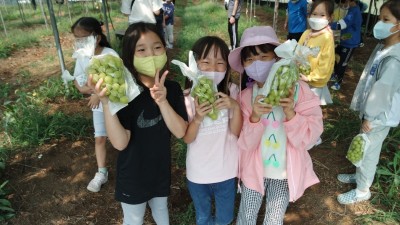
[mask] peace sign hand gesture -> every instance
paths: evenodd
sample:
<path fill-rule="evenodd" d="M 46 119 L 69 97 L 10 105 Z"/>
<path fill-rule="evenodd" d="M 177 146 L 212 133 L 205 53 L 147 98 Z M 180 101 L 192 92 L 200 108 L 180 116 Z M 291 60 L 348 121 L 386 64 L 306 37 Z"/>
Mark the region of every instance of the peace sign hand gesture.
<path fill-rule="evenodd" d="M 160 80 L 159 73 L 161 71 L 157 70 L 155 77 L 155 83 L 153 87 L 149 89 L 150 91 L 151 96 L 155 101 L 157 105 L 159 105 L 166 102 L 167 89 L 166 88 L 164 85 L 166 77 L 169 72 L 170 71 L 165 71 L 161 77 L 161 79 Z"/>

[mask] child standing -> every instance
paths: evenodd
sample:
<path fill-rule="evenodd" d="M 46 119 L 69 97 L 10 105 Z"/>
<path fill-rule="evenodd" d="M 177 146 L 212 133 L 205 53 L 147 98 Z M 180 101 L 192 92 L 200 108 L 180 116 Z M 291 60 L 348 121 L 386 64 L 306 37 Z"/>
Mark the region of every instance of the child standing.
<path fill-rule="evenodd" d="M 338 174 L 338 180 L 344 183 L 357 183 L 357 188 L 338 196 L 339 203 L 344 204 L 351 204 L 370 199 L 371 194 L 369 189 L 373 181 L 378 163 L 383 141 L 387 137 L 390 127 L 394 127 L 398 126 L 400 119 L 400 86 L 398 72 L 400 65 L 400 0 L 390 0 L 381 5 L 380 11 L 380 19 L 374 27 L 373 32 L 375 38 L 383 41 L 383 44 L 378 44 L 368 61 L 355 91 L 350 108 L 360 112 L 360 118 L 362 119 L 361 132 L 365 133 L 370 142 L 369 148 L 364 151 L 365 155 L 361 166 L 356 168 L 356 174 Z"/>
<path fill-rule="evenodd" d="M 288 30 L 287 40 L 294 39 L 298 42 L 300 38 L 303 33 L 307 28 L 307 4 L 308 6 L 307 0 L 289 0 L 288 3 L 286 13 L 286 17 L 284 25 L 285 30 Z"/>
<path fill-rule="evenodd" d="M 308 58 L 311 68 L 310 74 L 301 74 L 301 79 L 309 84 L 311 89 L 320 99 L 322 105 L 331 104 L 332 100 L 327 85 L 333 71 L 335 58 L 334 45 L 334 38 L 329 26 L 329 21 L 333 13 L 334 7 L 332 0 L 315 0 L 312 4 L 308 22 L 311 28 L 305 31 L 299 40 L 299 44 L 314 48 L 318 50 L 318 53 L 316 57 L 310 56 Z"/>
<path fill-rule="evenodd" d="M 115 196 L 116 200 L 121 202 L 124 216 L 123 224 L 143 224 L 143 219 L 147 203 L 149 203 L 155 222 L 160 225 L 169 225 L 167 198 L 170 192 L 171 178 L 171 154 L 170 143 L 172 134 L 178 138 L 183 138 L 187 127 L 187 117 L 182 90 L 176 82 L 166 80 L 167 70 L 160 78 L 159 71 L 165 66 L 167 59 L 164 40 L 154 24 L 142 23 L 136 23 L 129 26 L 124 36 L 122 50 L 122 58 L 125 66 L 131 73 L 143 91 L 124 108 L 115 115 L 110 114 L 108 99 L 105 95 L 106 89 L 100 90 L 103 79 L 99 80 L 94 89 L 103 104 L 107 133 L 112 144 L 119 152 L 117 163 L 117 171 Z"/>
<path fill-rule="evenodd" d="M 355 48 L 359 47 L 361 40 L 361 33 L 362 17 L 360 9 L 358 5 L 355 0 L 347 0 L 340 3 L 346 6 L 339 6 L 349 9 L 346 15 L 343 19 L 337 20 L 330 24 L 330 27 L 334 30 L 340 30 L 341 32 L 339 45 L 335 49 L 336 54 L 339 58 L 335 63 L 333 77 L 330 79 L 336 82 L 331 86 L 331 89 L 336 90 L 340 90 L 341 84 L 348 64 L 354 52 Z"/>
<path fill-rule="evenodd" d="M 275 107 L 258 101 L 266 96 L 258 95 L 258 90 L 263 87 L 272 66 L 278 60 L 274 52 L 275 47 L 279 45 L 279 41 L 273 27 L 253 27 L 245 30 L 240 43 L 240 47 L 232 51 L 229 56 L 229 62 L 233 69 L 242 73 L 244 72 L 256 82 L 241 92 L 241 108 L 243 116 L 243 127 L 238 142 L 240 157 L 239 178 L 242 182 L 241 187 L 241 199 L 237 221 L 237 225 L 248 224 L 256 224 L 258 214 L 264 195 L 266 195 L 266 210 L 263 224 L 283 224 L 283 220 L 289 201 L 295 201 L 302 196 L 306 188 L 319 182 L 317 177 L 313 170 L 311 158 L 306 149 L 314 143 L 322 132 L 322 113 L 319 100 L 304 81 L 299 81 L 290 91 L 289 97 L 280 100 L 280 105 Z"/>
<path fill-rule="evenodd" d="M 170 1 L 172 0 L 166 0 L 165 4 L 164 2 L 163 4 L 164 18 L 165 22 L 164 31 L 164 36 L 166 44 L 166 46 L 168 49 L 172 49 L 173 47 L 173 42 L 174 42 L 173 38 L 174 16 L 174 4 Z"/>
<path fill-rule="evenodd" d="M 186 161 L 188 189 L 193 200 L 196 211 L 196 224 L 200 225 L 217 224 L 226 225 L 231 223 L 233 219 L 236 189 L 235 180 L 238 168 L 238 156 L 237 141 L 242 125 L 242 119 L 240 107 L 236 100 L 239 92 L 238 86 L 230 82 L 230 69 L 228 62 L 229 48 L 222 39 L 212 36 L 206 36 L 198 40 L 194 45 L 192 49 L 195 60 L 200 73 L 210 79 L 217 85 L 218 91 L 216 95 L 218 98 L 213 105 L 220 111 L 218 119 L 214 121 L 206 116 L 211 110 L 213 106 L 206 102 L 199 104 L 197 98 L 194 98 L 188 94 L 185 98 L 186 105 L 190 123 L 183 139 L 188 145 L 187 157 Z M 215 216 L 212 215 L 212 200 L 215 199 Z"/>
<path fill-rule="evenodd" d="M 95 176 L 90 182 L 87 187 L 88 190 L 94 192 L 98 192 L 103 184 L 108 181 L 108 171 L 106 165 L 106 140 L 107 134 L 106 132 L 102 105 L 97 95 L 93 95 L 93 91 L 87 86 L 87 76 L 85 72 L 86 68 L 88 67 L 90 58 L 94 55 L 107 54 L 109 53 L 117 55 L 117 54 L 111 47 L 102 31 L 102 24 L 97 19 L 90 17 L 81 17 L 72 25 L 71 30 L 75 38 L 75 52 L 73 56 L 76 60 L 74 75 L 75 80 L 74 83 L 77 89 L 83 94 L 90 94 L 88 106 L 93 110 L 93 118 L 95 141 L 95 151 L 98 170 L 95 175 Z"/>

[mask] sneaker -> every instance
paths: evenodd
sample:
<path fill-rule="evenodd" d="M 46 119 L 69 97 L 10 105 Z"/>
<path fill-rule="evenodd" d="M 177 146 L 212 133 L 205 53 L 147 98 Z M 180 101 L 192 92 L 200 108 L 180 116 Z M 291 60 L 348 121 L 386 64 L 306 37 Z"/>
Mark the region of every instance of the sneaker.
<path fill-rule="evenodd" d="M 339 83 L 335 82 L 337 83 L 334 83 L 331 87 L 331 89 L 336 90 L 336 91 L 340 90 L 341 87 Z"/>
<path fill-rule="evenodd" d="M 356 174 L 339 174 L 337 177 L 337 178 L 340 182 L 349 184 L 354 183 L 356 183 Z"/>
<path fill-rule="evenodd" d="M 365 201 L 370 199 L 371 195 L 370 191 L 364 194 L 362 193 L 361 192 L 362 196 L 360 196 L 360 192 L 355 189 L 351 190 L 351 191 L 338 195 L 337 199 L 340 204 L 344 204 L 344 205 L 357 203 L 360 202 Z"/>
<path fill-rule="evenodd" d="M 332 82 L 336 82 L 337 81 L 337 77 L 336 74 L 332 74 L 330 80 Z"/>
<path fill-rule="evenodd" d="M 101 186 L 104 184 L 108 181 L 108 172 L 106 175 L 102 173 L 98 172 L 95 175 L 95 176 L 90 182 L 87 187 L 88 190 L 92 192 L 96 192 L 100 191 Z"/>

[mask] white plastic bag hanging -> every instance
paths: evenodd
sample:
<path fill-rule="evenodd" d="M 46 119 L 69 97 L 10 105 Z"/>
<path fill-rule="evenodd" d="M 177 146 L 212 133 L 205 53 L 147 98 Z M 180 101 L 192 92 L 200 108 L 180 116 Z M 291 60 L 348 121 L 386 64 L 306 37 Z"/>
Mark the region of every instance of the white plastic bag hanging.
<path fill-rule="evenodd" d="M 296 40 L 291 40 L 295 42 L 296 42 L 295 54 L 294 59 L 299 69 L 299 73 L 300 73 L 306 76 L 310 74 L 311 70 L 311 66 L 308 59 L 309 56 L 315 57 L 317 56 L 319 52 L 319 48 L 311 48 L 307 46 L 301 45 L 298 44 Z"/>
<path fill-rule="evenodd" d="M 128 105 L 128 103 L 138 96 L 142 90 L 137 84 L 133 77 L 127 68 L 123 64 L 122 60 L 116 55 L 112 53 L 107 54 L 99 55 L 94 56 L 90 59 L 88 68 L 86 70 L 87 75 L 92 75 L 93 81 L 95 84 L 101 78 L 103 78 L 103 82 L 101 88 L 107 87 L 106 95 L 109 97 L 109 108 L 112 115 L 113 115 L 121 109 Z"/>

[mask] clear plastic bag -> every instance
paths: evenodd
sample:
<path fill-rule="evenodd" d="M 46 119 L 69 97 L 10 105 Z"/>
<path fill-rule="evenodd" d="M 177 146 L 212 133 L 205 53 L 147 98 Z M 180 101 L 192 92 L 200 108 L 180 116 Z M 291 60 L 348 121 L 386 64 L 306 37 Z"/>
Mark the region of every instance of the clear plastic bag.
<path fill-rule="evenodd" d="M 121 59 L 116 55 L 111 53 L 107 53 L 109 54 L 97 55 L 92 57 L 89 62 L 89 65 L 86 70 L 87 75 L 92 75 L 93 81 L 95 84 L 101 78 L 103 78 L 102 88 L 106 87 L 107 89 L 106 94 L 109 99 L 109 106 L 111 114 L 113 115 L 128 104 L 130 102 L 139 95 L 142 90 L 137 84 L 130 72 L 125 68 Z"/>
<path fill-rule="evenodd" d="M 297 43 L 294 39 L 286 42 L 275 48 L 275 52 L 281 59 L 273 65 L 268 76 L 266 81 L 263 87 L 258 94 L 264 95 L 267 97 L 259 101 L 262 103 L 266 103 L 275 106 L 279 105 L 280 99 L 285 98 L 289 96 L 289 91 L 297 82 L 299 77 L 299 73 L 294 57 L 294 51 L 296 47 Z"/>
<path fill-rule="evenodd" d="M 363 160 L 365 156 L 365 152 L 368 148 L 370 144 L 370 142 L 366 134 L 362 133 L 355 136 L 352 140 L 347 152 L 346 157 L 351 163 L 357 167 L 361 167 Z"/>
<path fill-rule="evenodd" d="M 309 75 L 311 71 L 311 67 L 308 58 L 310 56 L 315 57 L 318 55 L 319 51 L 319 49 L 317 48 L 310 48 L 307 46 L 297 44 L 296 48 L 295 49 L 295 54 L 294 59 L 299 69 L 299 73 L 300 73 L 307 76 L 308 75 Z"/>
<path fill-rule="evenodd" d="M 190 91 L 192 98 L 197 96 L 199 100 L 199 105 L 207 101 L 213 106 L 211 112 L 206 115 L 213 120 L 217 120 L 221 116 L 221 112 L 214 107 L 214 103 L 217 99 L 215 95 L 218 92 L 217 85 L 213 83 L 213 81 L 200 73 L 200 72 L 197 68 L 197 64 L 193 55 L 193 51 L 189 51 L 189 66 L 187 66 L 182 62 L 176 60 L 172 60 L 171 63 L 176 65 L 180 67 L 182 74 L 190 79 L 193 83 L 192 87 Z"/>

